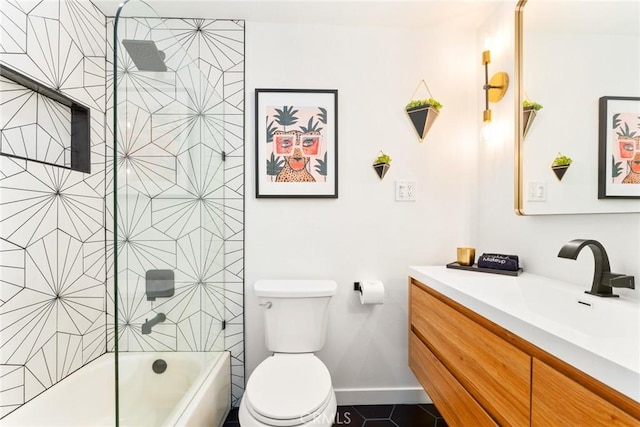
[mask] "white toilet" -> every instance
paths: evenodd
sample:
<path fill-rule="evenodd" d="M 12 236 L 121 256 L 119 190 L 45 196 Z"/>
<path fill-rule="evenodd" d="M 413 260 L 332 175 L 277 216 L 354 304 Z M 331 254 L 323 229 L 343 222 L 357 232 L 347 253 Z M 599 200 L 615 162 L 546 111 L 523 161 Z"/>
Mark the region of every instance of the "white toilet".
<path fill-rule="evenodd" d="M 321 349 L 325 343 L 328 303 L 337 290 L 337 282 L 330 280 L 259 280 L 253 287 L 265 314 L 265 337 L 267 348 L 274 353 L 258 365 L 249 378 L 239 409 L 239 422 L 242 427 L 291 426 L 333 426 L 337 408 L 336 398 L 328 368 L 312 353 Z"/>

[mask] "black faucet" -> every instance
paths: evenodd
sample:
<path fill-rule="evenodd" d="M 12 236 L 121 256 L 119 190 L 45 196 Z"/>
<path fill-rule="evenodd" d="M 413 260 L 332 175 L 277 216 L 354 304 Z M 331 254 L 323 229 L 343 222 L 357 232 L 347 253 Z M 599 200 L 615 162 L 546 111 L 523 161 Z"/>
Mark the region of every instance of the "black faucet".
<path fill-rule="evenodd" d="M 591 290 L 584 293 L 586 293 L 602 297 L 618 297 L 620 296 L 612 293 L 612 288 L 617 287 L 621 287 L 635 289 L 634 277 L 622 274 L 611 273 L 609 261 L 607 254 L 603 246 L 598 241 L 585 239 L 574 239 L 565 244 L 559 251 L 558 256 L 562 258 L 576 259 L 580 251 L 587 245 L 592 251 L 595 259 L 595 268 Z"/>
<path fill-rule="evenodd" d="M 166 317 L 164 313 L 158 313 L 155 317 L 150 320 L 146 319 L 145 318 L 145 322 L 142 326 L 142 334 L 150 334 L 152 330 L 152 327 L 161 322 L 165 321 Z"/>

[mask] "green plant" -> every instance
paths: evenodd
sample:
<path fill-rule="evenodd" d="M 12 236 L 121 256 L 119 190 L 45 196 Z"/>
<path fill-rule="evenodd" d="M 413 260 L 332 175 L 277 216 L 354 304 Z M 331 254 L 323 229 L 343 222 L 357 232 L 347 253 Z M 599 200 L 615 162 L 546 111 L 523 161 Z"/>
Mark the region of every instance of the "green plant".
<path fill-rule="evenodd" d="M 283 109 L 275 109 L 276 112 L 275 119 L 278 124 L 282 126 L 286 129 L 286 126 L 290 126 L 296 124 L 298 120 L 297 114 L 299 110 L 294 110 L 292 106 L 284 106 Z"/>
<path fill-rule="evenodd" d="M 572 159 L 559 153 L 558 154 L 554 160 L 552 166 L 568 166 L 572 163 Z"/>
<path fill-rule="evenodd" d="M 543 108 L 544 107 L 540 104 L 536 102 L 533 102 L 528 100 L 524 100 L 523 103 L 523 107 L 526 108 L 530 108 L 536 111 L 537 111 Z"/>
<path fill-rule="evenodd" d="M 390 166 L 391 159 L 388 155 L 381 151 L 381 155 L 378 156 L 374 162 L 374 164 L 389 164 Z"/>
<path fill-rule="evenodd" d="M 305 133 L 312 132 L 319 132 L 323 129 L 322 127 L 318 127 L 320 123 L 320 121 L 316 122 L 313 121 L 313 116 L 309 118 L 309 120 L 307 126 L 300 126 L 301 131 Z"/>
<path fill-rule="evenodd" d="M 613 116 L 613 128 L 618 129 L 616 134 L 621 137 L 627 137 L 631 138 L 636 136 L 636 132 L 631 130 L 627 122 L 622 122 L 619 118 L 620 113 L 618 113 Z"/>
<path fill-rule="evenodd" d="M 406 106 L 405 109 L 408 110 L 423 106 L 430 105 L 438 111 L 442 108 L 442 104 L 434 99 L 432 98 L 427 98 L 429 99 L 414 100 L 410 101 Z"/>
<path fill-rule="evenodd" d="M 323 124 L 327 124 L 327 111 L 325 108 L 319 107 L 319 113 L 317 114 L 319 119 Z"/>
<path fill-rule="evenodd" d="M 266 173 L 270 176 L 272 181 L 274 176 L 278 175 L 284 166 L 285 160 L 279 156 L 276 158 L 274 154 L 275 153 L 271 153 L 271 158 L 266 160 Z"/>
<path fill-rule="evenodd" d="M 616 163 L 615 158 L 612 154 L 612 178 L 615 178 L 621 175 L 623 171 L 622 164 L 622 162 L 617 162 Z"/>
<path fill-rule="evenodd" d="M 317 173 L 325 177 L 325 181 L 326 181 L 326 177 L 328 173 L 327 168 L 327 152 L 325 151 L 323 159 L 316 159 L 316 162 L 315 169 Z"/>
<path fill-rule="evenodd" d="M 269 143 L 273 142 L 273 138 L 275 133 L 277 130 L 278 129 L 272 125 L 274 125 L 274 121 L 271 121 L 271 122 L 267 124 L 267 130 L 266 128 L 267 136 L 267 141 L 265 142 Z M 267 117 L 267 121 L 268 123 L 268 119 Z"/>

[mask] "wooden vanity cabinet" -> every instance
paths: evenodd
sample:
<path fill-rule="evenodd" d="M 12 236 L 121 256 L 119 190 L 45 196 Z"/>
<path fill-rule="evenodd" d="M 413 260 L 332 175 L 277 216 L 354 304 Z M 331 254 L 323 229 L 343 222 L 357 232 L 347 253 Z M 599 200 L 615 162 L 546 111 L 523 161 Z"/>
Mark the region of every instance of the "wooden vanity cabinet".
<path fill-rule="evenodd" d="M 428 292 L 426 287 L 413 283 L 410 292 L 410 320 L 412 333 L 421 339 L 422 345 L 426 347 L 471 396 L 498 425 L 528 426 L 530 414 L 530 372 L 531 360 L 529 356 L 487 330 L 476 322 L 438 299 L 436 294 Z M 432 394 L 438 395 L 437 386 L 424 387 L 438 408 L 444 404 L 443 399 L 438 403 Z M 415 373 L 420 371 L 410 354 L 410 367 Z M 428 383 L 429 379 L 423 375 L 419 380 Z M 454 406 L 452 412 L 465 410 Z M 454 397 L 447 405 L 455 403 Z M 445 415 L 448 423 L 454 425 Z"/>
<path fill-rule="evenodd" d="M 431 398 L 434 402 L 438 402 L 437 408 L 450 426 L 463 426 L 488 427 L 497 425 L 481 406 L 466 390 L 420 339 L 415 333 L 410 332 L 409 343 L 409 351 L 410 365 L 421 384 L 428 391 Z"/>
<path fill-rule="evenodd" d="M 640 404 L 605 385 L 521 338 L 416 280 L 411 278 L 409 282 L 409 366 L 436 406 L 450 426 L 489 426 L 493 425 L 514 426 L 640 426 Z"/>
<path fill-rule="evenodd" d="M 603 426 L 620 427 L 624 426 L 635 427 L 640 426 L 640 421 L 611 403 L 557 371 L 538 359 L 533 359 L 532 417 L 531 425 L 536 427 L 559 426 Z"/>

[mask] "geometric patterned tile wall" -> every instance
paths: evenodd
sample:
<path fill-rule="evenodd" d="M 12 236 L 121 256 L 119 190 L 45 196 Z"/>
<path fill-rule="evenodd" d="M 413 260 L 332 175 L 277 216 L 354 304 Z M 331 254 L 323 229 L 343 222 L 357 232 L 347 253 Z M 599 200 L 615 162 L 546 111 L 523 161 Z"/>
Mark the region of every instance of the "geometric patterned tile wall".
<path fill-rule="evenodd" d="M 6 65 L 90 108 L 91 174 L 54 166 L 0 155 L 0 417 L 3 417 L 106 351 L 106 272 L 104 215 L 105 175 L 105 48 L 106 24 L 104 15 L 88 1 L 72 0 L 35 2 L 0 0 L 0 66 Z M 65 139 L 64 131 L 70 122 L 56 105 L 42 106 L 42 100 L 33 95 L 27 103 L 15 97 L 15 84 L 5 81 L 0 87 L 0 102 L 3 106 L 3 117 L 10 113 L 14 120 L 6 128 L 5 148 L 25 157 L 47 153 L 47 144 L 52 143 L 47 155 L 36 160 L 66 163 L 59 144 Z M 29 91 L 21 91 L 21 98 L 27 97 Z"/>
<path fill-rule="evenodd" d="M 118 274 L 118 347 L 120 351 L 230 351 L 232 356 L 233 405 L 238 405 L 244 385 L 243 299 L 244 153 L 244 22 L 226 20 L 139 18 L 126 18 L 118 20 L 118 40 L 153 40 L 159 49 L 165 53 L 166 72 L 139 71 L 125 48 L 119 43 L 117 65 L 117 156 L 114 163 L 109 156 L 107 176 L 111 176 L 112 166 L 117 170 Z M 151 269 L 169 269 L 175 272 L 176 290 L 172 297 L 148 301 L 145 294 L 145 272 Z M 110 351 L 114 343 L 113 295 L 110 291 L 107 324 Z M 151 334 L 141 334 L 141 324 L 159 313 L 165 314 L 166 320 L 153 327 Z M 113 20 L 108 23 L 108 81 L 112 81 Z M 107 118 L 113 115 L 113 91 L 108 89 Z M 109 136 L 108 145 L 113 145 L 113 128 L 108 120 Z M 112 200 L 113 182 L 107 188 L 107 200 Z M 109 283 L 113 280 L 114 268 L 109 266 Z M 109 262 L 113 262 L 113 247 L 109 250 Z M 114 209 L 109 201 L 106 208 L 110 213 Z M 114 225 L 107 221 L 110 236 Z"/>
<path fill-rule="evenodd" d="M 49 98 L 4 77 L 0 77 L 0 93 L 3 97 L 0 101 L 0 152 L 10 155 L 65 167 L 71 168 L 71 134 L 72 120 L 71 109 Z"/>

